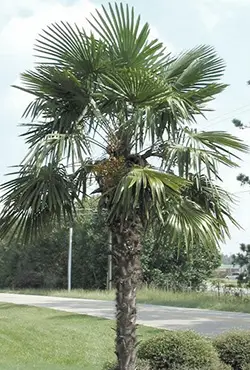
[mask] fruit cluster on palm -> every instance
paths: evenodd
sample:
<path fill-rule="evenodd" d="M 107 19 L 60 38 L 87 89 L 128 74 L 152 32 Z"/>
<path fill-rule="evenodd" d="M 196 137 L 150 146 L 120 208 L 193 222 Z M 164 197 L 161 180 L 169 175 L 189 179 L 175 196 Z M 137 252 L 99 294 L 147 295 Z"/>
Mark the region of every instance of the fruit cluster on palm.
<path fill-rule="evenodd" d="M 84 29 L 62 22 L 51 25 L 39 36 L 35 48 L 38 60 L 34 69 L 21 74 L 22 85 L 19 89 L 31 94 L 34 98 L 25 111 L 23 116 L 31 118 L 31 123 L 24 125 L 26 130 L 23 135 L 29 147 L 28 154 L 11 180 L 2 185 L 4 206 L 1 215 L 0 232 L 2 236 L 13 235 L 26 242 L 48 231 L 51 226 L 64 220 L 72 222 L 79 203 L 92 192 L 100 194 L 100 209 L 105 210 L 108 224 L 113 236 L 113 256 L 117 269 L 115 279 L 117 316 L 116 349 L 119 370 L 134 370 L 136 358 L 136 290 L 140 272 L 141 234 L 150 221 L 160 233 L 168 233 L 173 241 L 185 242 L 188 248 L 195 241 L 215 248 L 228 232 L 227 219 L 235 222 L 230 213 L 231 196 L 213 182 L 219 179 L 218 165 L 236 166 L 236 151 L 246 151 L 247 147 L 238 139 L 225 132 L 198 132 L 196 122 L 198 116 L 204 115 L 207 109 L 206 104 L 227 87 L 220 82 L 224 69 L 224 63 L 216 54 L 212 47 L 200 46 L 174 57 L 163 46 L 158 40 L 150 41 L 148 24 L 141 25 L 140 18 L 135 17 L 133 8 L 116 4 L 95 12 L 89 20 L 93 33 L 86 33 Z M 96 190 L 92 189 L 93 184 L 97 184 Z"/>

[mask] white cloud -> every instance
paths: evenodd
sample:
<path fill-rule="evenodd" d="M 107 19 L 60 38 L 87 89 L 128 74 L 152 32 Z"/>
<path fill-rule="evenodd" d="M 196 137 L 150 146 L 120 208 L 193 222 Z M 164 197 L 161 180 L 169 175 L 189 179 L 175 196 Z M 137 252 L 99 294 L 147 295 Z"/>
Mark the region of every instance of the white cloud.
<path fill-rule="evenodd" d="M 5 55 L 8 54 L 14 55 L 15 54 L 24 58 L 29 58 L 32 53 L 32 47 L 37 34 L 46 26 L 51 23 L 62 20 L 73 22 L 87 26 L 85 19 L 95 7 L 92 3 L 87 0 L 80 0 L 72 6 L 64 6 L 58 1 L 53 0 L 48 2 L 25 0 L 27 7 L 20 8 L 15 10 L 11 18 L 1 31 L 0 36 L 0 45 L 1 49 Z M 25 17 L 23 13 L 26 9 L 30 11 Z M 31 3 L 32 7 L 28 7 L 29 3 Z"/>
<path fill-rule="evenodd" d="M 207 2 L 203 2 L 198 5 L 198 9 L 200 14 L 200 16 L 204 24 L 208 30 L 213 30 L 219 23 L 221 19 L 221 17 L 218 12 L 214 11 L 209 5 Z"/>
<path fill-rule="evenodd" d="M 225 21 L 234 17 L 234 13 L 236 9 L 240 9 L 241 8 L 250 6 L 250 0 L 194 0 L 195 7 L 197 8 L 200 14 L 201 19 L 206 28 L 211 31 L 217 27 L 220 23 Z"/>
<path fill-rule="evenodd" d="M 211 5 L 222 4 L 231 4 L 235 6 L 240 7 L 243 5 L 250 5 L 250 0 L 215 0 L 196 0 L 198 4 L 199 3 L 206 3 Z"/>
<path fill-rule="evenodd" d="M 159 41 L 164 43 L 164 45 L 166 48 L 166 52 L 169 53 L 176 53 L 177 51 L 174 45 L 170 42 L 166 41 L 166 40 L 161 38 L 161 36 L 158 31 L 156 27 L 155 26 L 151 26 L 150 29 L 150 39 L 155 40 L 153 39 L 158 39 Z"/>
<path fill-rule="evenodd" d="M 233 4 L 237 6 L 248 5 L 250 5 L 250 0 L 217 0 L 218 2 L 225 3 Z M 211 1 L 213 0 L 209 0 Z"/>

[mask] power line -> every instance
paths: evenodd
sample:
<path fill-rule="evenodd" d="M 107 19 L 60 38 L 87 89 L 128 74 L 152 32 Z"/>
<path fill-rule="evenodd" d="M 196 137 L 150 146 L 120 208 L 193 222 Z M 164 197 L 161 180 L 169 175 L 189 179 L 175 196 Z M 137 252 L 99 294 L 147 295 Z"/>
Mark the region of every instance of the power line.
<path fill-rule="evenodd" d="M 215 117 L 210 120 L 209 119 L 210 123 L 203 129 L 207 129 L 209 127 L 213 126 L 218 123 L 223 122 L 229 119 L 231 114 L 234 113 L 244 113 L 248 111 L 250 111 L 250 105 L 248 104 L 243 106 L 242 106 L 235 109 L 231 111 L 229 111 L 224 114 L 220 116 Z M 224 117 L 226 118 L 223 118 Z"/>
<path fill-rule="evenodd" d="M 219 120 L 224 117 L 232 114 L 233 113 L 244 111 L 249 109 L 250 107 L 250 105 L 249 104 L 245 104 L 247 105 L 240 106 L 232 110 L 226 112 L 219 116 L 215 117 L 211 119 L 212 122 L 215 121 Z"/>
<path fill-rule="evenodd" d="M 237 194 L 250 193 L 250 190 L 247 190 L 243 191 L 239 191 L 231 193 L 234 194 L 232 195 Z"/>

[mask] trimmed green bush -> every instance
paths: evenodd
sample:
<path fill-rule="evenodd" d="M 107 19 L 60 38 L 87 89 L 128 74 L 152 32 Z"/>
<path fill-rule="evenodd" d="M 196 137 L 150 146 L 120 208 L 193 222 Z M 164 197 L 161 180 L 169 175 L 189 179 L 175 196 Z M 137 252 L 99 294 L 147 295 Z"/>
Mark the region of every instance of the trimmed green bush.
<path fill-rule="evenodd" d="M 136 370 L 154 370 L 150 365 L 148 361 L 139 359 L 137 362 L 137 365 Z M 104 365 L 103 370 L 118 370 L 117 364 L 114 362 L 109 362 Z M 224 370 L 223 368 L 222 370 Z"/>
<path fill-rule="evenodd" d="M 229 365 L 235 370 L 243 370 L 247 369 L 246 365 L 250 370 L 250 331 L 233 331 L 220 335 L 215 338 L 213 342 L 221 360 L 225 363 Z"/>
<path fill-rule="evenodd" d="M 232 370 L 231 366 L 227 365 L 223 363 L 215 363 L 215 364 L 211 366 L 199 367 L 194 368 L 192 367 L 185 367 L 181 366 L 173 369 L 174 370 Z M 154 368 L 154 370 L 157 370 L 157 368 Z M 246 370 L 248 370 L 247 368 Z"/>
<path fill-rule="evenodd" d="M 163 369 L 202 369 L 217 370 L 221 366 L 217 352 L 210 341 L 191 331 L 166 331 L 165 333 L 149 339 L 141 344 L 139 348 L 138 355 L 140 359 L 148 360 L 153 368 L 158 370 Z"/>
<path fill-rule="evenodd" d="M 174 367 L 173 370 L 232 370 L 231 366 L 229 366 L 223 363 L 220 363 L 216 361 L 212 366 L 198 367 L 195 368 L 191 366 L 192 367 L 185 367 L 182 366 L 178 367 Z M 158 370 L 158 368 L 154 367 L 151 366 L 148 361 L 138 360 L 138 362 L 136 370 Z M 109 362 L 110 363 L 106 363 L 102 370 L 117 370 L 118 368 L 115 362 Z M 250 368 L 247 367 L 242 370 L 250 370 Z"/>
<path fill-rule="evenodd" d="M 195 367 L 186 367 L 180 366 L 182 367 L 176 367 L 172 369 L 174 370 L 229 370 L 233 369 L 229 366 L 223 363 L 217 363 L 217 362 L 211 367 L 212 366 L 199 367 L 193 368 Z M 150 366 L 149 362 L 147 361 L 139 360 L 138 363 L 136 370 L 158 370 L 157 368 Z M 117 370 L 118 368 L 115 362 L 108 362 L 103 368 L 103 370 Z M 250 366 L 249 368 L 244 368 L 244 370 L 250 370 Z"/>

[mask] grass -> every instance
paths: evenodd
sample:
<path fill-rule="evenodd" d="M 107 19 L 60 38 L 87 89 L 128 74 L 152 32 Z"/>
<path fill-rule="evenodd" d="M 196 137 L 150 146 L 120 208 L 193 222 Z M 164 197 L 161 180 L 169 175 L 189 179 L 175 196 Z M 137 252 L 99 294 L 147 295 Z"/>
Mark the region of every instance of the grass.
<path fill-rule="evenodd" d="M 194 292 L 186 293 L 174 293 L 158 289 L 144 288 L 139 290 L 137 296 L 138 303 L 142 303 L 162 305 L 191 308 L 211 309 L 216 310 L 238 312 L 250 313 L 250 297 L 238 297 L 223 295 L 219 297 L 214 293 L 198 293 Z M 112 300 L 116 297 L 114 291 L 96 291 L 72 290 L 70 293 L 65 290 L 21 290 L 9 291 L 5 290 L 4 292 L 28 294 L 47 295 L 62 297 L 68 297 L 103 300 Z"/>
<path fill-rule="evenodd" d="M 95 318 L 81 315 L 59 312 L 54 310 L 41 308 L 8 304 L 0 304 L 0 370 L 28 370 L 32 369 L 43 370 L 101 370 L 105 362 L 114 359 L 114 339 L 115 333 L 112 329 L 114 322 L 109 320 Z M 138 330 L 139 338 L 148 338 L 152 335 L 156 334 L 160 330 L 140 326 Z"/>

